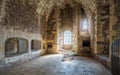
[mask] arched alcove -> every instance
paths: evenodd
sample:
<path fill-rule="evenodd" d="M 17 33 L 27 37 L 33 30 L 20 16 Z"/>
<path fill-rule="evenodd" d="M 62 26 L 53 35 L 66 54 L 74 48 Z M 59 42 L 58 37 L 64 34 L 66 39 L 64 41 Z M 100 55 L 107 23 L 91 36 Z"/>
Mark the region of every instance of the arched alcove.
<path fill-rule="evenodd" d="M 11 39 L 7 39 L 5 43 L 5 56 L 8 56 L 18 53 L 18 49 L 17 51 L 18 47 L 18 40 L 14 38 L 9 38 Z"/>
<path fill-rule="evenodd" d="M 31 49 L 32 51 L 36 51 L 41 49 L 41 41 L 39 40 L 32 40 L 31 43 Z"/>
<path fill-rule="evenodd" d="M 28 52 L 28 41 L 26 39 L 20 38 L 10 38 L 6 40 L 5 43 L 5 55 L 6 57 L 13 56 L 19 54 L 25 53 Z"/>
<path fill-rule="evenodd" d="M 72 32 L 69 30 L 65 30 L 63 33 L 63 49 L 67 50 L 71 50 L 73 45 L 72 40 Z"/>
<path fill-rule="evenodd" d="M 84 9 L 82 8 L 81 7 L 81 12 L 80 25 L 80 31 L 84 32 L 88 32 L 89 30 L 89 23 L 87 15 Z"/>

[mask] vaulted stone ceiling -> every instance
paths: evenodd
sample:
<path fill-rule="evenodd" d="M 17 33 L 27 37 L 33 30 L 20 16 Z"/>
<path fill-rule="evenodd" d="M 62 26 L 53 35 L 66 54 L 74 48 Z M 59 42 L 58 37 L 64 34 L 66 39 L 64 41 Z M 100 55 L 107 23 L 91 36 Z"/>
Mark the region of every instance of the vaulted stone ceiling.
<path fill-rule="evenodd" d="M 91 13 L 97 13 L 95 12 L 96 10 L 96 0 L 38 0 L 38 7 L 37 12 L 41 15 L 48 14 L 50 11 L 51 13 L 51 11 L 54 6 L 56 6 L 60 8 L 64 8 L 65 5 L 68 4 L 72 6 L 73 7 L 78 4 L 79 4 L 87 11 L 85 12 L 90 14 Z"/>
<path fill-rule="evenodd" d="M 40 24 L 42 25 L 46 25 L 41 23 L 47 23 L 45 22 L 43 22 L 38 24 L 37 22 L 40 22 L 42 16 L 43 19 L 44 17 L 44 21 L 46 18 L 46 21 L 47 21 L 50 14 L 54 8 L 55 7 L 57 7 L 61 9 L 64 9 L 65 5 L 68 4 L 72 7 L 75 8 L 77 8 L 79 6 L 83 8 L 86 12 L 88 17 L 90 16 L 94 16 L 97 15 L 98 7 L 99 6 L 102 4 L 105 4 L 113 0 L 0 0 L 0 19 L 1 25 L 5 26 L 9 25 L 10 27 L 13 26 L 15 27 L 15 24 L 17 29 L 21 28 L 21 29 L 29 27 L 32 27 L 28 29 L 32 30 L 33 26 L 33 25 L 37 27 L 35 28 L 39 30 Z M 38 18 L 39 16 L 40 18 Z M 21 25 L 23 26 L 20 26 Z"/>
<path fill-rule="evenodd" d="M 37 10 L 38 14 L 43 15 L 49 15 L 49 14 L 54 7 L 55 6 L 59 7 L 60 8 L 64 8 L 65 5 L 68 4 L 72 6 L 73 7 L 74 7 L 78 4 L 81 5 L 81 8 L 82 6 L 85 10 L 87 14 L 87 16 L 90 16 L 97 13 L 97 6 L 100 6 L 101 4 L 105 4 L 110 2 L 111 1 L 113 0 L 37 0 L 38 5 L 38 9 Z"/>
<path fill-rule="evenodd" d="M 60 8 L 64 8 L 65 5 L 68 4 L 72 6 L 73 7 L 77 5 L 78 4 L 82 6 L 85 10 L 88 15 L 91 15 L 96 13 L 97 11 L 96 10 L 98 5 L 110 2 L 112 0 L 18 0 L 24 3 L 27 2 L 32 5 L 33 3 L 33 7 L 36 2 L 37 6 L 37 10 L 36 10 L 38 14 L 43 16 L 44 15 L 49 15 L 51 11 L 54 7 L 55 6 L 59 7 Z M 8 1 L 6 2 L 11 1 L 13 0 L 0 0 L 0 3 L 2 3 L 2 1 L 4 2 Z"/>

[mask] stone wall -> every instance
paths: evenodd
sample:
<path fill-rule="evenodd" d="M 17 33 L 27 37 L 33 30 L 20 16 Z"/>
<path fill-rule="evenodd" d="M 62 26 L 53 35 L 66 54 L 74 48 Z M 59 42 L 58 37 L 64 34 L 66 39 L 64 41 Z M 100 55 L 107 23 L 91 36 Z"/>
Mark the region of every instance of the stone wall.
<path fill-rule="evenodd" d="M 73 49 L 73 41 L 74 43 L 73 38 L 74 32 L 73 34 L 74 30 L 73 31 L 74 23 L 74 19 L 75 17 L 74 18 L 75 14 L 74 10 L 76 10 L 69 5 L 66 5 L 64 9 L 61 9 L 60 17 L 61 21 L 61 29 L 60 27 L 61 33 L 60 32 L 61 36 L 61 42 L 62 46 L 61 44 L 62 48 L 61 46 L 62 49 L 66 49 L 70 50 Z M 71 41 L 72 41 L 71 45 L 64 45 L 64 32 L 66 31 L 70 31 L 71 33 L 71 37 L 72 37 Z"/>
<path fill-rule="evenodd" d="M 107 68 L 107 69 L 111 70 L 111 62 L 108 56 L 104 55 L 96 55 L 95 58 L 97 60 Z"/>
<path fill-rule="evenodd" d="M 41 30 L 41 26 L 38 22 L 38 16 L 36 11 L 37 9 L 37 4 L 35 0 L 4 0 L 4 3 L 3 1 L 1 5 L 0 3 L 0 9 L 2 4 L 2 7 L 0 17 L 0 37 L 1 35 L 0 40 L 0 60 L 5 63 L 8 62 L 8 63 L 20 61 L 24 61 L 26 58 L 26 60 L 40 55 L 40 51 L 36 51 L 36 55 L 34 54 L 35 52 L 31 52 L 31 42 L 33 39 L 37 40 L 41 40 L 42 38 L 40 31 Z M 21 51 L 27 51 L 27 53 L 22 53 L 22 55 L 18 55 L 14 57 L 7 57 L 6 59 L 5 52 L 5 43 L 7 39 L 9 39 L 10 38 L 22 38 L 27 40 L 28 42 L 28 49 L 26 50 L 22 49 Z M 1 0 L 0 0 L 0 2 L 1 4 Z M 7 62 L 4 62 L 5 61 Z"/>
<path fill-rule="evenodd" d="M 67 11 L 64 15 L 65 18 L 66 16 L 66 19 L 62 18 L 66 21 L 62 24 L 66 26 L 64 30 L 61 31 L 64 31 L 66 29 L 70 29 L 73 33 L 74 34 L 72 40 L 74 41 L 73 45 L 74 45 L 73 49 L 76 50 L 78 50 L 78 45 L 77 41 L 79 36 L 78 33 L 79 18 L 79 14 L 77 10 L 78 10 L 79 6 L 83 5 L 83 7 L 85 10 L 87 14 L 93 13 L 96 8 L 95 7 L 95 2 L 93 1 L 94 0 L 90 1 L 91 4 L 89 8 L 87 5 L 89 3 L 88 1 L 84 1 L 82 2 L 77 0 L 75 1 L 68 1 L 70 0 L 64 1 L 53 1 L 55 0 L 51 1 L 43 0 L 39 1 L 35 0 L 20 0 L 16 1 L 12 0 L 4 0 L 3 5 L 5 6 L 1 6 L 5 9 L 3 10 L 2 11 L 2 16 L 0 24 L 2 27 L 1 32 L 3 36 L 2 36 L 4 39 L 1 44 L 1 51 L 4 52 L 4 44 L 3 46 L 4 41 L 8 38 L 15 37 L 19 37 L 27 39 L 29 42 L 29 52 L 31 52 L 30 47 L 30 43 L 32 39 L 44 40 L 40 43 L 42 43 L 42 49 L 46 49 L 47 45 L 46 44 L 46 39 L 44 39 L 47 35 L 46 33 L 47 23 L 49 20 L 50 14 L 54 6 L 59 6 L 58 7 L 63 9 Z M 60 19 L 58 15 L 57 18 L 59 19 L 55 22 L 49 22 L 51 23 L 60 23 L 60 21 L 57 21 Z M 71 6 L 72 7 L 71 9 L 68 5 L 68 8 L 65 8 L 65 7 L 67 4 Z M 55 37 L 58 35 L 56 31 Z M 57 42 L 54 41 L 54 44 L 58 43 Z M 2 59 L 4 56 L 2 52 L 2 54 Z M 56 5 L 53 4 L 56 3 Z M 57 13 L 56 13 L 54 14 L 59 14 Z M 55 15 L 54 15 L 52 16 L 57 16 Z M 53 21 L 55 20 L 54 18 Z M 9 34 L 7 33 L 10 32 Z M 24 34 L 25 36 L 22 35 Z M 81 36 L 80 39 L 81 41 Z M 89 14 L 88 16 L 90 16 Z M 54 24 L 50 24 L 52 25 Z M 55 40 L 57 39 L 53 39 Z M 88 7 L 85 7 L 86 6 Z"/>
<path fill-rule="evenodd" d="M 72 40 L 73 42 L 71 48 L 72 49 L 77 51 L 82 50 L 82 37 L 84 38 L 79 31 L 79 26 L 81 17 L 81 13 L 80 8 L 84 9 L 86 13 L 90 23 L 90 31 L 89 29 L 90 34 L 89 35 L 91 43 L 91 47 L 93 54 L 105 54 L 109 55 L 110 43 L 112 40 L 118 37 L 120 32 L 119 27 L 120 29 L 119 22 L 120 15 L 119 12 L 119 0 L 114 0 L 114 3 L 117 5 L 115 7 L 112 1 L 113 1 L 113 0 L 89 0 L 40 0 L 0 0 L 0 60 L 6 59 L 5 58 L 5 41 L 10 38 L 23 38 L 27 40 L 28 40 L 28 52 L 27 54 L 31 56 L 31 40 L 37 40 L 41 41 L 41 50 L 43 50 L 43 53 L 46 53 L 48 45 L 50 48 L 52 43 L 52 45 L 53 49 L 49 51 L 52 52 L 57 52 L 58 48 L 63 47 L 63 38 L 64 40 L 63 34 L 65 30 L 71 30 L 73 34 L 72 36 Z M 108 2 L 111 1 L 111 4 Z M 27 57 L 26 54 L 25 57 Z M 62 15 L 59 14 L 61 13 Z"/>
<path fill-rule="evenodd" d="M 2 7 L 2 4 L 3 0 L 0 0 L 0 11 Z"/>
<path fill-rule="evenodd" d="M 100 2 L 100 8 L 104 9 L 103 10 L 99 9 L 99 12 L 102 12 L 103 14 L 98 13 L 98 20 L 99 18 L 98 24 L 102 24 L 97 26 L 102 29 L 99 31 L 98 32 L 98 33 L 102 33 L 103 34 L 99 34 L 99 38 L 97 44 L 98 42 L 99 47 L 97 48 L 99 49 L 98 54 L 102 54 L 95 57 L 106 67 L 110 70 L 111 70 L 111 65 L 112 67 L 111 62 L 112 62 L 111 59 L 111 53 L 112 55 L 111 49 L 111 45 L 113 40 L 117 38 L 120 38 L 119 36 L 119 32 L 120 33 L 118 29 L 119 29 L 119 25 L 118 16 L 119 12 L 118 14 L 119 8 L 119 0 L 109 0 L 109 2 L 105 1 L 105 2 L 101 4 Z M 109 41 L 105 41 L 106 36 L 107 36 L 107 40 Z M 115 26 L 115 30 L 114 28 Z M 104 4 L 105 3 L 107 4 Z M 106 46 L 108 47 L 105 47 Z"/>
<path fill-rule="evenodd" d="M 98 27 L 99 28 L 98 31 L 98 41 L 97 41 L 99 52 L 98 50 L 98 55 L 100 53 L 109 55 L 109 42 L 110 36 L 109 38 L 110 34 L 110 15 L 109 17 L 110 13 L 110 5 L 109 4 L 104 4 L 104 5 L 97 7 L 100 9 L 98 10 L 99 14 L 98 12 L 99 16 L 98 19 L 99 17 L 98 24 L 99 24 Z"/>
<path fill-rule="evenodd" d="M 29 53 L 31 54 L 27 53 L 26 53 L 12 57 L 8 57 L 0 61 L 0 71 L 4 71 L 6 67 L 8 68 L 9 67 L 17 65 L 29 60 L 30 60 L 39 56 L 40 56 L 41 52 L 40 49 L 39 51 L 33 52 Z"/>
<path fill-rule="evenodd" d="M 7 0 L 6 3 L 6 5 L 4 9 L 6 10 L 4 12 L 6 13 L 4 17 L 4 20 L 2 24 L 4 25 L 1 25 L 7 28 L 10 28 L 11 27 L 15 29 L 16 30 L 21 30 L 27 32 L 39 32 L 38 27 L 38 19 L 36 11 L 37 7 L 37 4 L 35 4 L 35 1 L 23 0 L 13 1 L 15 0 Z M 34 26 L 34 30 L 33 28 Z"/>
<path fill-rule="evenodd" d="M 119 26 L 120 22 L 119 18 L 120 20 L 120 15 L 119 10 L 120 12 L 120 6 L 119 8 L 120 4 L 119 2 L 120 2 L 119 0 L 114 0 L 114 4 L 115 2 L 114 7 L 113 13 L 114 11 L 113 17 L 112 15 L 111 20 L 114 19 L 113 23 L 114 22 L 113 24 L 112 22 L 113 26 L 112 24 L 113 28 L 113 30 L 114 36 L 113 34 L 113 39 L 118 38 L 120 37 L 120 28 L 119 30 L 120 26 L 120 24 Z"/>
<path fill-rule="evenodd" d="M 79 16 L 77 9 L 78 8 L 77 6 L 73 8 L 72 7 L 71 5 L 67 4 L 63 7 L 65 8 L 55 7 L 54 8 L 50 15 L 48 19 L 48 20 L 47 24 L 48 23 L 47 27 L 46 31 L 47 29 L 46 40 L 46 50 L 48 45 L 49 46 L 53 48 L 54 48 L 53 51 L 52 50 L 48 50 L 49 53 L 52 52 L 55 52 L 56 48 L 58 52 L 58 50 L 66 49 L 70 50 L 74 50 L 76 49 L 77 51 L 77 41 L 78 29 L 79 21 L 79 17 L 76 16 Z M 69 31 L 71 31 L 72 35 L 72 40 L 71 38 L 72 44 L 70 45 L 64 45 L 64 32 L 68 30 Z"/>
<path fill-rule="evenodd" d="M 97 41 L 96 37 L 97 33 L 97 13 L 93 13 L 91 17 L 89 18 L 90 22 L 90 30 L 91 28 L 90 32 L 91 36 L 90 35 L 91 41 L 90 39 L 91 43 L 92 54 L 96 54 L 97 52 L 97 45 L 96 41 Z"/>

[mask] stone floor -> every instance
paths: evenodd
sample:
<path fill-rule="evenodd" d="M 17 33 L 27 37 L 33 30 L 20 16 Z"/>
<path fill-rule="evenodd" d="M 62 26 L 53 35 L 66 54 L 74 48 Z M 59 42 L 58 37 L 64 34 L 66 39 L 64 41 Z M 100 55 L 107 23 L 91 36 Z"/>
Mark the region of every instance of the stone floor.
<path fill-rule="evenodd" d="M 112 75 L 109 71 L 98 62 L 90 58 L 84 57 L 74 57 L 74 59 L 72 60 L 62 61 L 63 55 L 59 54 L 54 54 L 56 55 L 50 55 L 42 56 L 39 58 L 32 60 L 28 62 L 24 63 L 23 64 L 12 67 L 9 69 L 8 69 L 4 72 L 0 73 L 0 75 Z"/>

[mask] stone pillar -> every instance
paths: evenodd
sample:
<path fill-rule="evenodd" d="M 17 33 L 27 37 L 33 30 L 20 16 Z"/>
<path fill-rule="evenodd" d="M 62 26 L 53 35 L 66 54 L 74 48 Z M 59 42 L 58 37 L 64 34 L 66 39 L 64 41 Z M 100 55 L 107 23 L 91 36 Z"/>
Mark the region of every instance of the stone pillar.
<path fill-rule="evenodd" d="M 60 46 L 59 43 L 59 38 L 60 28 L 59 30 L 60 24 L 60 19 L 59 18 L 60 12 L 59 8 L 56 8 L 55 13 L 56 11 L 55 16 L 56 20 L 55 18 L 56 23 L 55 21 L 56 25 L 55 26 L 56 30 L 55 34 L 55 38 L 54 41 L 55 39 L 55 43 L 54 46 L 55 44 L 55 49 L 56 49 L 55 53 L 58 52 L 58 51 L 60 47 L 58 46 Z"/>
<path fill-rule="evenodd" d="M 58 47 L 57 49 L 58 45 L 58 41 L 57 43 L 58 39 L 57 41 L 58 35 L 58 28 L 57 30 L 59 23 L 60 25 L 59 20 L 59 18 L 60 12 L 58 7 L 55 7 L 52 11 L 48 20 L 47 30 L 46 41 L 46 48 L 47 46 L 46 51 L 48 53 L 57 53 L 58 51 Z"/>
<path fill-rule="evenodd" d="M 57 51 L 59 51 L 61 47 L 61 39 L 60 35 L 61 37 L 60 32 L 61 34 L 60 29 L 60 25 L 61 27 L 60 22 L 57 22 Z"/>
<path fill-rule="evenodd" d="M 31 53 L 31 39 L 29 39 L 28 42 L 28 53 Z"/>
<path fill-rule="evenodd" d="M 73 36 L 73 50 L 76 52 L 80 51 L 79 50 L 78 46 L 79 48 L 78 44 L 79 46 L 79 38 L 78 40 L 79 36 L 78 32 L 79 28 L 79 16 L 78 12 L 79 14 L 78 6 L 76 6 L 76 8 L 74 10 L 74 14 L 73 21 L 74 19 L 73 23 L 74 21 L 73 26 L 73 31 L 72 36 L 73 34 L 72 38 Z"/>
<path fill-rule="evenodd" d="M 108 3 L 104 3 L 104 4 L 97 7 L 99 8 L 97 14 L 98 15 L 97 18 L 98 19 L 97 22 L 97 54 L 104 54 L 109 55 L 109 40 L 110 36 L 109 38 L 110 34 L 110 8 L 109 10 L 110 6 Z"/>
<path fill-rule="evenodd" d="M 0 38 L 0 60 L 2 60 L 5 56 L 5 47 L 6 37 L 6 33 L 4 28 L 0 28 L 0 33 L 2 36 Z"/>
<path fill-rule="evenodd" d="M 3 18 L 4 18 L 6 13 L 5 14 L 5 9 L 4 9 L 6 4 L 6 0 L 1 0 L 1 3 L 0 8 L 1 6 L 0 11 L 0 36 L 1 34 L 0 39 L 0 60 L 1 60 L 5 57 L 4 53 L 5 55 L 5 35 L 3 31 L 4 31 L 4 27 L 3 29 L 1 25 L 2 24 Z M 3 39 L 4 37 L 4 41 Z"/>

